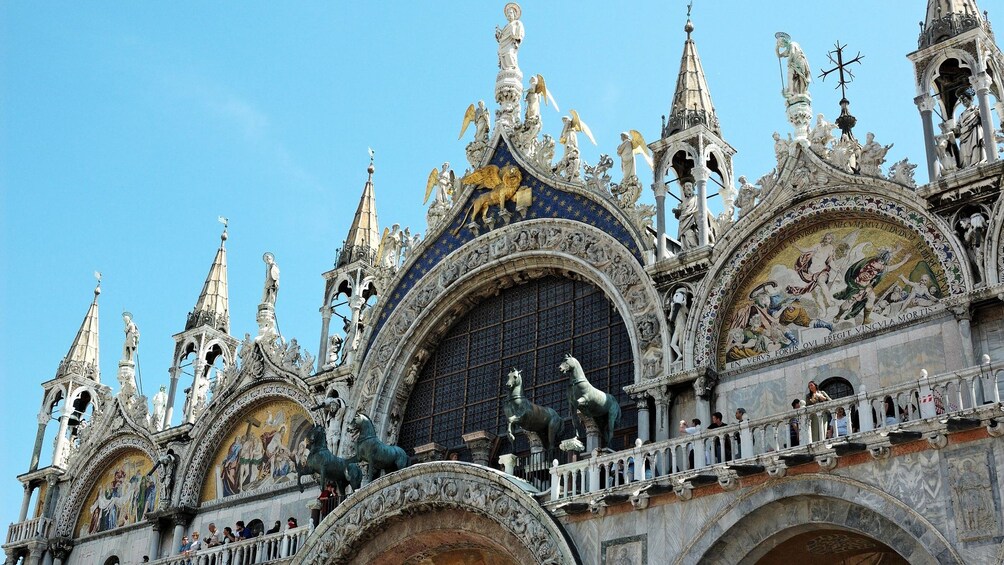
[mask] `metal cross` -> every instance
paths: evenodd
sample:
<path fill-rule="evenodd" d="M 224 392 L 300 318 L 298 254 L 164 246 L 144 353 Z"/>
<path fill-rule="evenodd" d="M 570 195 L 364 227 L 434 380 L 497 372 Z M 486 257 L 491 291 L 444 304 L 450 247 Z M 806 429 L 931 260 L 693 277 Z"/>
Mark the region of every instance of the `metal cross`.
<path fill-rule="evenodd" d="M 829 60 L 836 66 L 828 70 L 823 71 L 819 76 L 823 81 L 830 73 L 839 72 L 839 77 L 837 87 L 841 88 L 842 99 L 846 99 L 846 85 L 851 82 L 855 78 L 852 71 L 848 68 L 852 63 L 860 63 L 864 56 L 859 53 L 852 59 L 845 61 L 843 58 L 843 51 L 846 45 L 841 45 L 838 40 L 835 44 L 835 50 L 827 53 Z"/>

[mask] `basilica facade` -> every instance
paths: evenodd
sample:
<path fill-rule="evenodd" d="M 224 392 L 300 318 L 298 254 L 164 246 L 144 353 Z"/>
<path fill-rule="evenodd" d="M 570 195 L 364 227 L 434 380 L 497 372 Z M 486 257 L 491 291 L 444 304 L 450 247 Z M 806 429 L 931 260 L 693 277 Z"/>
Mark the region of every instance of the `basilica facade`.
<path fill-rule="evenodd" d="M 197 303 L 176 339 L 170 384 L 148 400 L 134 385 L 139 330 L 126 312 L 117 391 L 103 383 L 98 366 L 99 287 L 69 351 L 44 386 L 35 447 L 23 482 L 24 504 L 3 545 L 9 565 L 152 563 L 609 564 L 634 563 L 1004 563 L 1001 490 L 1004 486 L 1004 270 L 1001 141 L 1004 60 L 987 17 L 972 0 L 928 0 L 917 48 L 907 56 L 914 65 L 929 184 L 918 186 L 909 160 L 886 164 L 887 145 L 857 135 L 846 99 L 833 123 L 813 111 L 807 59 L 794 37 L 778 32 L 776 53 L 786 70 L 782 100 L 790 124 L 773 136 L 777 166 L 754 182 L 733 173 L 733 149 L 718 118 L 698 53 L 695 26 L 687 20 L 675 96 L 657 141 L 626 130 L 613 156 L 602 155 L 595 165 L 582 161 L 577 144 L 593 136 L 576 111 L 567 112 L 558 140 L 542 132 L 541 104 L 554 104 L 542 74 L 525 77 L 518 56 L 524 34 L 519 4 L 507 3 L 499 29 L 495 105 L 471 104 L 463 121 L 468 171 L 434 168 L 426 183 L 427 236 L 377 225 L 373 162 L 347 237 L 324 283 L 317 356 L 278 330 L 279 261 L 268 252 L 256 334 L 230 335 L 225 229 Z M 189 531 L 218 538 L 239 520 L 253 536 L 181 550 Z M 58 428 L 50 466 L 39 466 L 51 413 Z M 330 482 L 337 494 L 321 503 L 317 493 Z M 655 205 L 639 202 L 646 189 L 654 192 Z"/>

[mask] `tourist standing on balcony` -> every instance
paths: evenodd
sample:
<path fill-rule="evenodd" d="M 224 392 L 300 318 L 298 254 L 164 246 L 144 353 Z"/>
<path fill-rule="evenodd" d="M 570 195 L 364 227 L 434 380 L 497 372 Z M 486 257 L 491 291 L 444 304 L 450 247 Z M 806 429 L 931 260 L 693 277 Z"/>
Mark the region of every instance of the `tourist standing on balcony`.
<path fill-rule="evenodd" d="M 789 447 L 799 446 L 800 441 L 800 429 L 799 418 L 797 415 L 789 419 Z M 797 410 L 802 407 L 802 400 L 797 398 L 791 402 L 792 409 Z"/>
<path fill-rule="evenodd" d="M 692 421 L 692 425 L 688 427 L 686 420 L 681 420 L 679 428 L 681 434 L 688 435 L 698 435 L 701 431 L 701 420 L 695 417 Z M 694 459 L 693 448 L 689 448 L 689 465 L 688 469 L 694 469 Z M 678 473 L 682 469 L 677 469 Z"/>
<path fill-rule="evenodd" d="M 848 420 L 846 412 L 843 407 L 838 407 L 835 413 L 835 417 L 831 423 L 830 429 L 827 435 L 828 438 L 837 437 L 843 437 L 848 435 Z"/>
<path fill-rule="evenodd" d="M 221 545 L 220 535 L 215 524 L 211 522 L 208 525 L 208 535 L 204 538 L 203 542 L 206 547 L 213 547 Z"/>
<path fill-rule="evenodd" d="M 826 392 L 819 389 L 814 381 L 809 381 L 805 402 L 806 407 L 822 402 L 830 401 L 831 399 Z M 815 418 L 822 417 L 822 415 L 813 415 L 811 420 L 812 424 L 812 441 L 819 441 L 825 434 L 824 430 L 829 422 L 828 415 L 823 423 Z"/>

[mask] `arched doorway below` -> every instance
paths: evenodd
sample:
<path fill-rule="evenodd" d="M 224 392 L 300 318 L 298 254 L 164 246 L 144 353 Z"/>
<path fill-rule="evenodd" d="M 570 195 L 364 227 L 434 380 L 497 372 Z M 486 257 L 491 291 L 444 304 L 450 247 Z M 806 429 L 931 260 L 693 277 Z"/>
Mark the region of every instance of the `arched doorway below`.
<path fill-rule="evenodd" d="M 778 533 L 758 545 L 741 563 L 764 565 L 789 565 L 793 563 L 825 563 L 837 565 L 908 565 L 908 561 L 887 545 L 871 537 L 851 530 L 829 526 L 807 525 L 788 529 Z"/>

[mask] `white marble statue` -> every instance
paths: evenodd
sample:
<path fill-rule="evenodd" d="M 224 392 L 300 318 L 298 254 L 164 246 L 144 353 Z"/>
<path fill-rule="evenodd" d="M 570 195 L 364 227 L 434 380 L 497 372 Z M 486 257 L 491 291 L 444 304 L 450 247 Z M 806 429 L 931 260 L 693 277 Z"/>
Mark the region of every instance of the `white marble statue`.
<path fill-rule="evenodd" d="M 818 113 L 816 124 L 812 129 L 809 137 L 810 147 L 814 152 L 824 156 L 829 145 L 834 139 L 833 130 L 837 128 L 836 124 L 827 121 L 822 113 Z"/>
<path fill-rule="evenodd" d="M 140 337 L 140 333 L 137 326 L 132 319 L 132 314 L 128 312 L 123 312 L 122 316 L 124 324 L 125 340 L 123 346 L 123 352 L 121 361 L 127 363 L 135 363 L 136 354 Z"/>
<path fill-rule="evenodd" d="M 984 254 L 983 247 L 987 223 L 986 219 L 981 213 L 977 212 L 968 217 L 963 217 L 960 221 L 960 228 L 963 233 L 963 242 L 974 272 L 977 276 L 978 281 L 985 281 L 983 263 Z"/>
<path fill-rule="evenodd" d="M 952 173 L 958 169 L 958 148 L 956 144 L 955 133 L 950 129 L 946 123 L 940 123 L 942 134 L 935 137 L 935 149 L 937 158 L 940 165 L 942 174 Z"/>
<path fill-rule="evenodd" d="M 636 154 L 641 154 L 650 168 L 654 165 L 649 154 L 649 150 L 642 135 L 636 130 L 620 133 L 621 142 L 617 148 L 617 153 L 621 160 L 621 166 L 624 179 L 637 176 L 635 157 Z"/>
<path fill-rule="evenodd" d="M 884 146 L 874 141 L 874 133 L 868 132 L 866 136 L 866 143 L 861 149 L 858 159 L 859 170 L 861 174 L 871 176 L 882 176 L 881 166 L 885 161 L 885 156 L 889 150 L 893 145 Z"/>
<path fill-rule="evenodd" d="M 691 249 L 699 246 L 699 212 L 698 199 L 692 182 L 684 182 L 681 192 L 681 200 L 679 206 L 672 211 L 677 218 L 679 227 L 678 238 L 683 249 Z M 711 212 L 707 211 L 708 244 L 714 243 L 716 237 L 715 233 L 716 223 Z"/>
<path fill-rule="evenodd" d="M 738 216 L 741 219 L 755 207 L 757 198 L 759 197 L 761 189 L 749 183 L 745 176 L 740 176 L 738 180 L 740 185 L 735 203 L 735 206 L 739 209 Z"/>
<path fill-rule="evenodd" d="M 443 162 L 441 169 L 433 168 L 428 176 L 424 200 L 423 204 L 427 203 L 432 196 L 433 206 L 450 205 L 452 198 L 456 177 L 450 166 L 450 162 Z"/>
<path fill-rule="evenodd" d="M 163 429 L 165 424 L 164 420 L 166 415 L 166 410 L 168 399 L 167 397 L 166 386 L 162 385 L 152 399 L 153 409 L 151 420 L 151 425 L 154 431 L 159 431 Z"/>
<path fill-rule="evenodd" d="M 562 117 L 563 127 L 559 141 L 564 147 L 564 153 L 561 160 L 555 166 L 555 172 L 569 180 L 577 181 L 580 176 L 580 160 L 577 136 L 577 132 L 583 132 L 595 146 L 596 142 L 590 129 L 580 118 L 575 109 L 569 109 L 569 116 Z"/>
<path fill-rule="evenodd" d="M 774 144 L 775 155 L 779 165 L 789 153 L 789 148 L 792 141 L 789 133 L 789 137 L 787 140 L 783 139 L 778 132 L 773 132 L 772 137 L 775 143 Z"/>
<path fill-rule="evenodd" d="M 266 265 L 264 286 L 263 290 L 262 303 L 274 306 L 275 304 L 279 287 L 279 279 L 280 273 L 277 265 L 271 252 L 265 252 L 262 258 Z"/>
<path fill-rule="evenodd" d="M 329 336 L 326 361 L 326 367 L 335 367 L 338 363 L 338 358 L 342 348 L 343 342 L 343 338 L 338 334 L 333 334 Z"/>
<path fill-rule="evenodd" d="M 686 288 L 681 286 L 676 289 L 673 295 L 669 318 L 672 329 L 670 348 L 670 361 L 674 363 L 682 360 L 686 330 L 687 319 L 689 314 L 688 298 L 688 292 Z"/>
<path fill-rule="evenodd" d="M 787 58 L 787 83 L 782 93 L 787 100 L 791 100 L 795 96 L 808 94 L 808 86 L 811 81 L 811 71 L 807 60 L 798 43 L 791 41 L 791 37 L 786 33 L 779 31 L 776 35 L 776 53 L 779 58 Z"/>
<path fill-rule="evenodd" d="M 972 94 L 967 90 L 959 94 L 959 100 L 965 108 L 958 118 L 955 131 L 959 144 L 960 167 L 965 168 L 978 164 L 986 160 L 984 153 L 984 144 L 982 123 L 978 107 L 973 104 Z"/>
<path fill-rule="evenodd" d="M 394 223 L 391 228 L 385 228 L 378 248 L 377 259 L 377 265 L 381 267 L 388 268 L 395 271 L 399 266 L 401 253 L 401 232 L 399 224 Z"/>
<path fill-rule="evenodd" d="M 519 46 L 525 35 L 525 31 L 522 23 L 519 19 L 521 12 L 520 6 L 515 3 L 507 3 L 504 8 L 504 13 L 508 23 L 502 28 L 496 27 L 495 35 L 498 43 L 499 68 L 503 70 L 513 70 L 518 69 L 518 52 Z"/>

